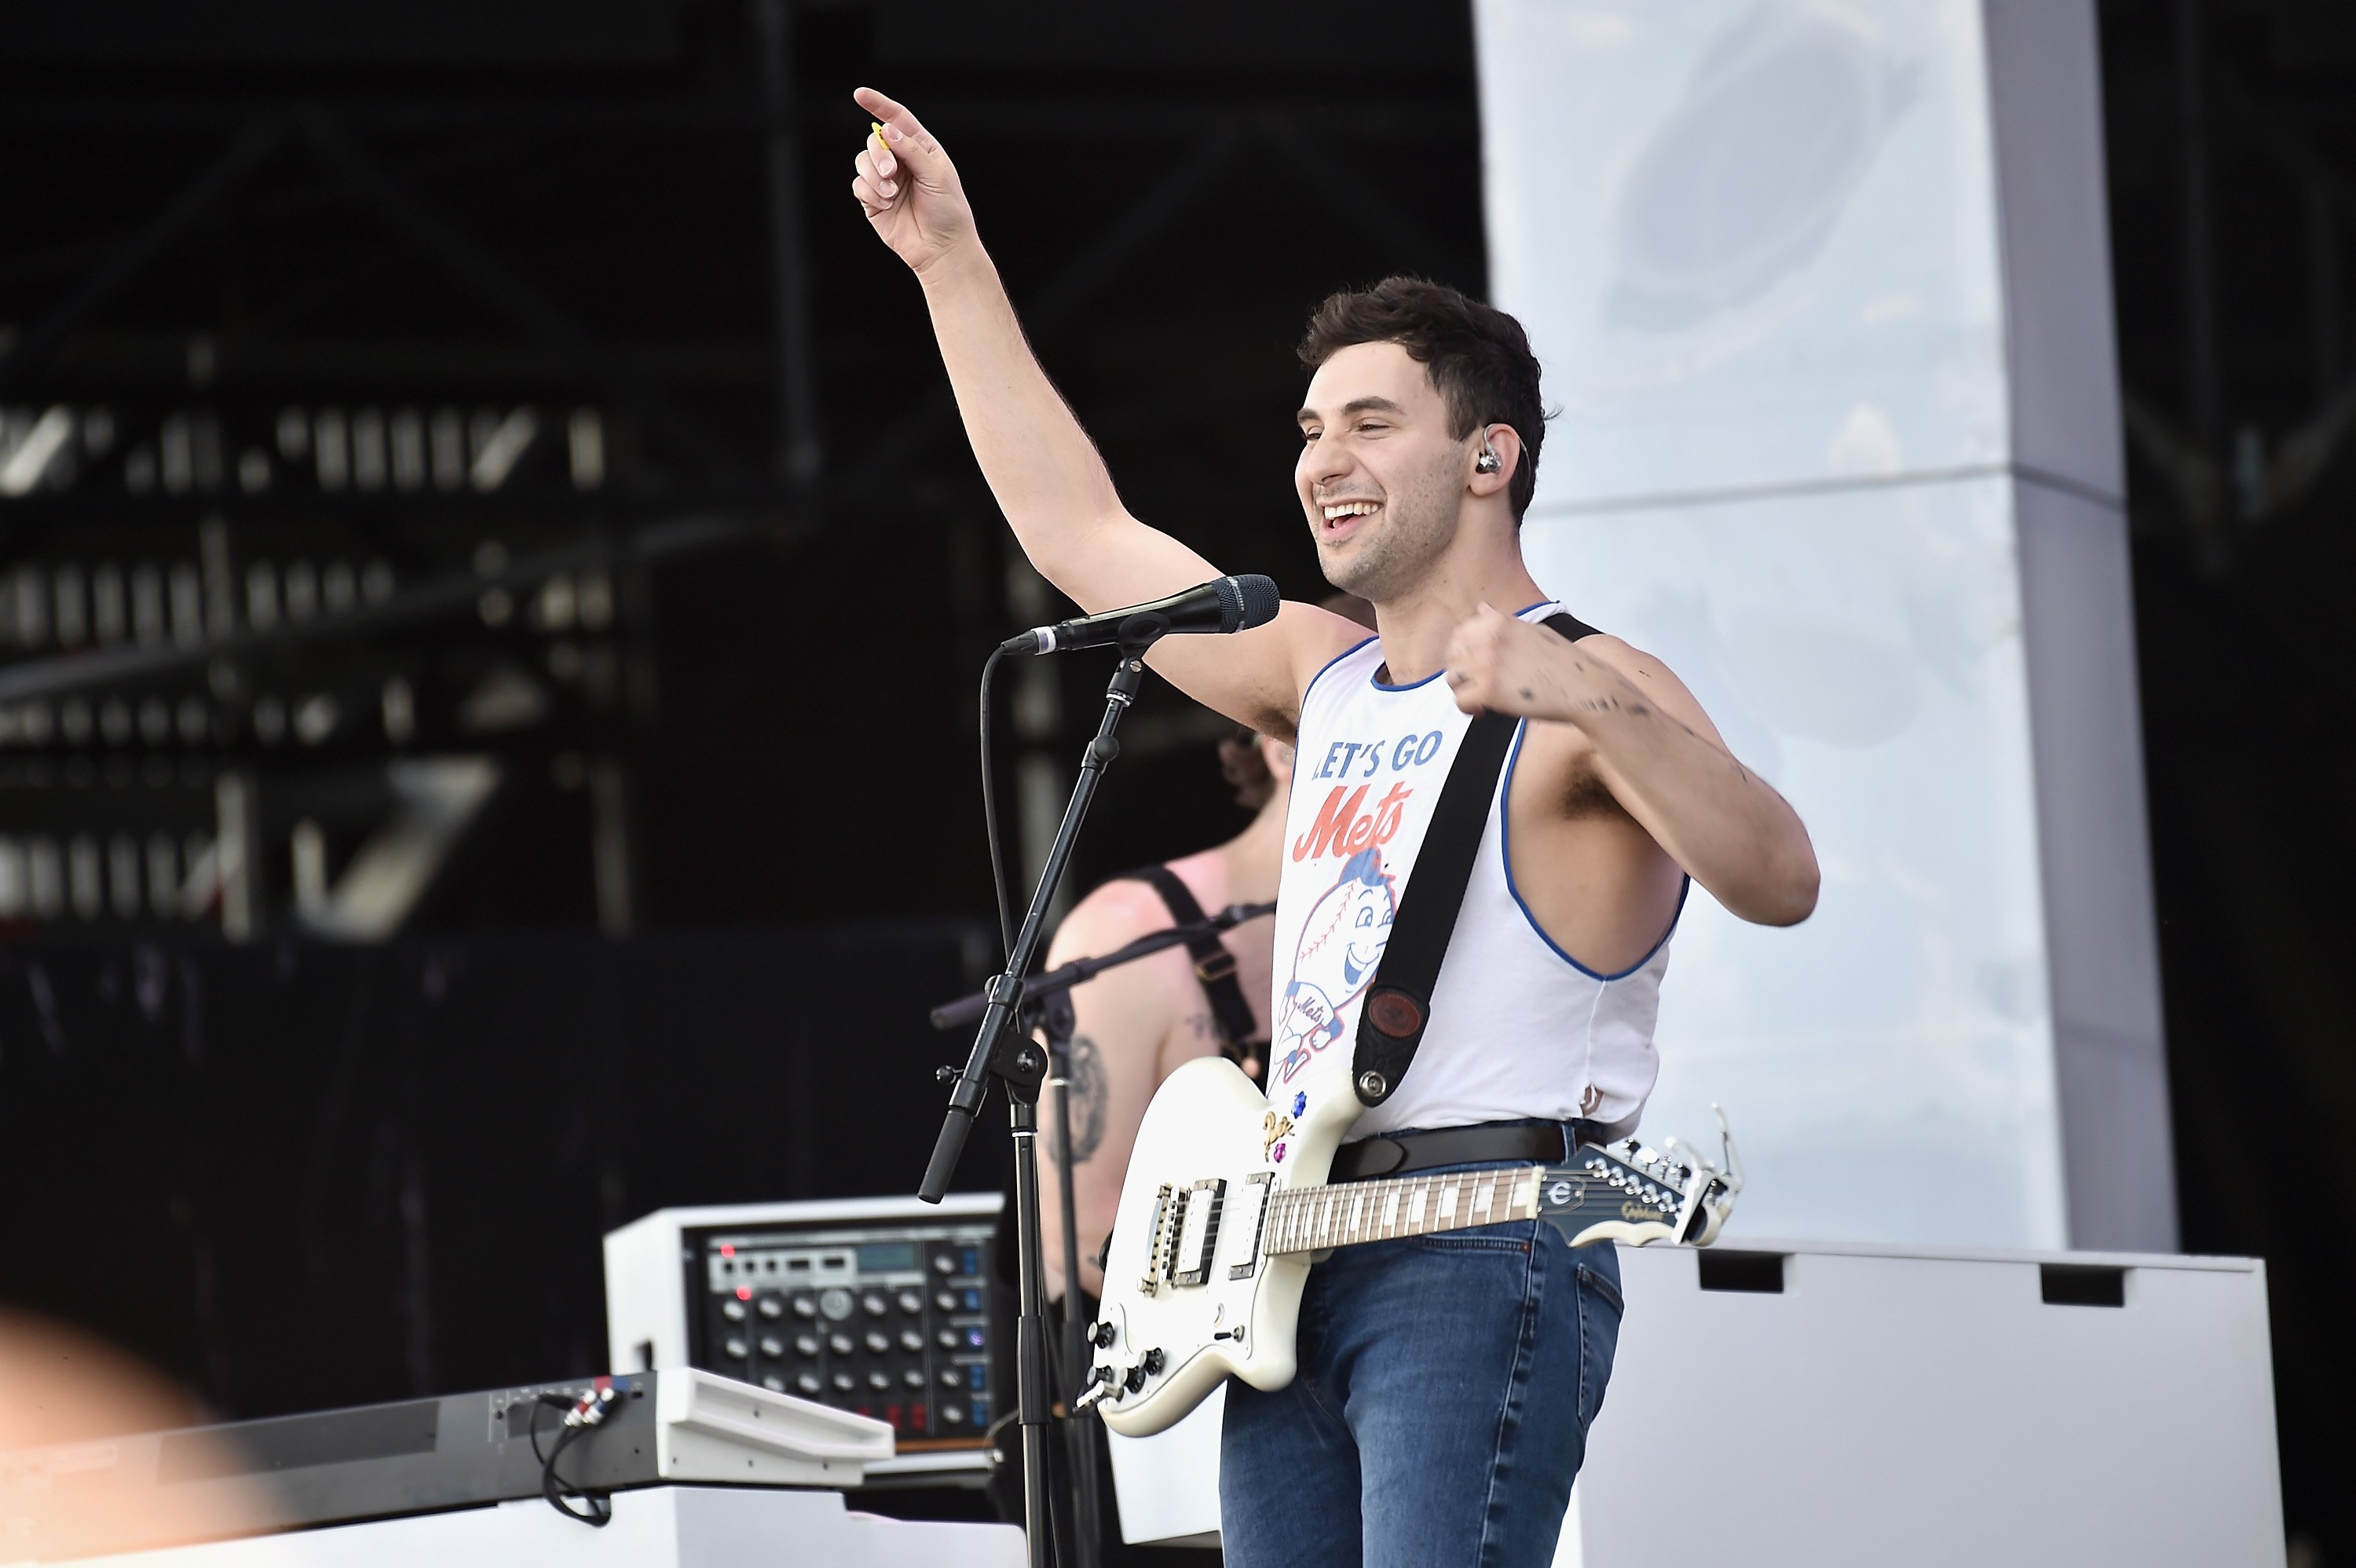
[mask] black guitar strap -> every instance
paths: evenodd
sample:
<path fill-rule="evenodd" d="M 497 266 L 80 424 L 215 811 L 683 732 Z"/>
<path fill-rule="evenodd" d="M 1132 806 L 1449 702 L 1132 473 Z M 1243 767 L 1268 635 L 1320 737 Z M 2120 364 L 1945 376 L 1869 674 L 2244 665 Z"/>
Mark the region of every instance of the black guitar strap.
<path fill-rule="evenodd" d="M 1210 1003 L 1213 1017 L 1224 1042 L 1233 1048 L 1241 1048 L 1257 1034 L 1257 1022 L 1236 976 L 1236 960 L 1216 933 L 1205 932 L 1191 938 L 1184 944 Z M 1155 865 L 1122 873 L 1117 880 L 1140 880 L 1152 886 L 1170 912 L 1174 925 L 1196 924 L 1207 917 L 1186 884 L 1165 866 Z"/>
<path fill-rule="evenodd" d="M 1354 1085 L 1364 1106 L 1377 1106 L 1398 1091 L 1428 1028 L 1431 995 L 1450 944 L 1517 721 L 1492 711 L 1475 717 L 1451 764 L 1394 921 L 1392 931 L 1362 1008 L 1354 1056 Z M 1544 624 L 1572 642 L 1597 631 L 1567 613 L 1556 613 Z"/>

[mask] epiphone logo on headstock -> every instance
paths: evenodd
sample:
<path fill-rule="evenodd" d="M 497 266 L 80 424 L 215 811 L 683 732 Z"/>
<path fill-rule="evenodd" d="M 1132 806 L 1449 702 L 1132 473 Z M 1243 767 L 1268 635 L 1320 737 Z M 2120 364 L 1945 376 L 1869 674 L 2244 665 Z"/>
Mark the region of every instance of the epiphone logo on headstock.
<path fill-rule="evenodd" d="M 1548 1205 L 1558 1210 L 1583 1204 L 1587 1195 L 1587 1182 L 1557 1179 L 1547 1186 L 1544 1196 Z M 1619 1211 L 1622 1219 L 1633 1222 L 1649 1222 L 1661 1218 L 1661 1211 L 1629 1198 L 1620 1204 Z"/>

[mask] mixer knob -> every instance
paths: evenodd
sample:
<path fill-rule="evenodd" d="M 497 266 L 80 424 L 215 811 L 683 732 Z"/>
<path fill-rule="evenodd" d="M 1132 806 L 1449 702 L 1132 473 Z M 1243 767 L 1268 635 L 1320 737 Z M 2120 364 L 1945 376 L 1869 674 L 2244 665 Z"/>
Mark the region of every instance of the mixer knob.
<path fill-rule="evenodd" d="M 955 1349 L 959 1342 L 959 1337 L 956 1330 L 945 1328 L 937 1331 L 936 1341 L 943 1349 Z"/>
<path fill-rule="evenodd" d="M 920 1369 L 909 1368 L 903 1372 L 903 1381 L 911 1390 L 921 1389 L 924 1385 L 924 1377 Z"/>
<path fill-rule="evenodd" d="M 873 1317 L 883 1317 L 888 1309 L 888 1302 L 882 1294 L 870 1292 L 862 1298 L 862 1307 L 867 1314 Z"/>
<path fill-rule="evenodd" d="M 763 1376 L 762 1386 L 770 1392 L 780 1393 L 785 1392 L 785 1386 L 782 1377 L 774 1373 Z"/>
<path fill-rule="evenodd" d="M 785 1349 L 784 1341 L 776 1336 L 764 1336 L 758 1343 L 763 1357 L 774 1360 L 783 1357 Z"/>
<path fill-rule="evenodd" d="M 829 1320 L 841 1321 L 849 1317 L 854 1310 L 854 1301 L 850 1292 L 840 1288 L 832 1288 L 822 1293 L 819 1299 L 819 1309 Z"/>
<path fill-rule="evenodd" d="M 814 1358 L 819 1354 L 819 1342 L 816 1336 L 811 1334 L 803 1334 L 796 1337 L 794 1343 L 797 1353 L 806 1358 Z"/>
<path fill-rule="evenodd" d="M 723 1317 L 731 1323 L 742 1323 L 745 1321 L 747 1314 L 745 1306 L 741 1300 L 730 1299 L 724 1302 L 722 1309 Z"/>
<path fill-rule="evenodd" d="M 756 1302 L 756 1309 L 762 1317 L 773 1320 L 779 1318 L 783 1315 L 784 1309 L 783 1302 L 777 1297 L 773 1296 L 765 1296 Z"/>
<path fill-rule="evenodd" d="M 891 1341 L 882 1331 L 871 1331 L 865 1337 L 865 1345 L 870 1352 L 880 1355 L 888 1351 Z"/>
<path fill-rule="evenodd" d="M 944 1252 L 936 1254 L 932 1261 L 934 1269 L 939 1274 L 945 1276 L 955 1275 L 957 1269 L 957 1261 L 953 1254 Z"/>
<path fill-rule="evenodd" d="M 852 1392 L 855 1387 L 855 1380 L 848 1372 L 839 1372 L 834 1374 L 831 1381 L 834 1388 L 837 1392 L 847 1393 Z"/>
<path fill-rule="evenodd" d="M 964 1381 L 959 1371 L 952 1367 L 942 1371 L 938 1375 L 942 1386 L 946 1388 L 958 1388 L 962 1386 Z"/>
<path fill-rule="evenodd" d="M 853 1353 L 855 1347 L 854 1343 L 847 1334 L 836 1333 L 829 1337 L 829 1345 L 836 1356 L 848 1356 Z"/>
<path fill-rule="evenodd" d="M 903 1289 L 896 1296 L 896 1305 L 904 1315 L 916 1315 L 921 1312 L 923 1305 L 922 1293 L 914 1289 Z"/>
<path fill-rule="evenodd" d="M 817 1307 L 813 1299 L 807 1296 L 801 1296 L 794 1298 L 791 1304 L 791 1310 L 798 1318 L 813 1319 L 817 1314 Z"/>
<path fill-rule="evenodd" d="M 959 1299 L 955 1292 L 948 1290 L 941 1290 L 935 1295 L 935 1307 L 943 1313 L 956 1312 Z"/>
<path fill-rule="evenodd" d="M 879 1392 L 887 1390 L 891 1382 L 889 1376 L 880 1370 L 872 1371 L 868 1375 L 868 1381 L 871 1388 Z"/>
<path fill-rule="evenodd" d="M 723 1343 L 723 1352 L 730 1360 L 746 1360 L 749 1354 L 749 1348 L 743 1337 L 730 1336 Z"/>
<path fill-rule="evenodd" d="M 806 1372 L 797 1377 L 796 1385 L 804 1395 L 815 1397 L 823 1390 L 823 1382 L 817 1374 Z"/>
<path fill-rule="evenodd" d="M 924 1347 L 923 1336 L 914 1329 L 902 1330 L 899 1339 L 899 1343 L 904 1349 L 911 1353 L 920 1352 Z"/>

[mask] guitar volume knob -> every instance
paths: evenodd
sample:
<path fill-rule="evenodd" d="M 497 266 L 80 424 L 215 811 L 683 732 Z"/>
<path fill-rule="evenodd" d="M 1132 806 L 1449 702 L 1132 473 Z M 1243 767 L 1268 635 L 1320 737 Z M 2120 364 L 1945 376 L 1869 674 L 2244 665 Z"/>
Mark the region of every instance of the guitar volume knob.
<path fill-rule="evenodd" d="M 1109 1348 L 1117 1336 L 1117 1329 L 1110 1320 L 1101 1320 L 1091 1325 L 1087 1336 L 1087 1342 L 1098 1349 Z"/>

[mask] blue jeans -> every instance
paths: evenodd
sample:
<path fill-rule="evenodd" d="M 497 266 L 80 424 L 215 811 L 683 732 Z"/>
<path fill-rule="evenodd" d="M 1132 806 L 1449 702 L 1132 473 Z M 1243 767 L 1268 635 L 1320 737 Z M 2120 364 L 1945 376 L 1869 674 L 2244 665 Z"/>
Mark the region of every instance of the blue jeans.
<path fill-rule="evenodd" d="M 1222 1445 L 1220 1501 L 1226 1563 L 1236 1568 L 1546 1568 L 1556 1549 L 1570 1491 L 1612 1367 L 1622 1308 L 1616 1256 L 1610 1242 L 1574 1250 L 1548 1221 L 1523 1221 L 1340 1249 L 1311 1270 L 1301 1315 L 1296 1380 L 1273 1393 L 1229 1381 Z"/>

